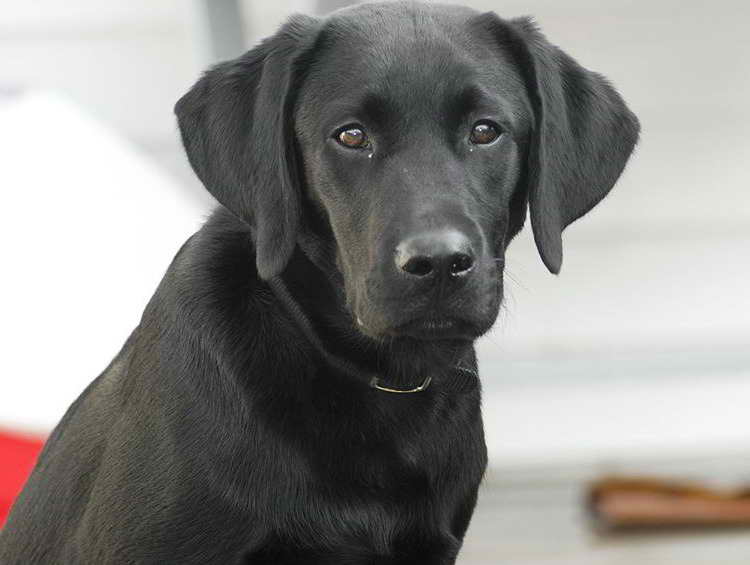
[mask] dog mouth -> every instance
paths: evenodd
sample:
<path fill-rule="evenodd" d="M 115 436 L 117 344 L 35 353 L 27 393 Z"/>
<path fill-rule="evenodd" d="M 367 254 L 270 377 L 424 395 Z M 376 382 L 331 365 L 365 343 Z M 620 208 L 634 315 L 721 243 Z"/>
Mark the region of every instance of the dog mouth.
<path fill-rule="evenodd" d="M 477 333 L 476 329 L 472 323 L 455 317 L 437 317 L 432 316 L 413 319 L 389 329 L 386 333 L 393 336 L 407 336 L 419 339 L 434 340 L 472 340 L 477 337 Z"/>

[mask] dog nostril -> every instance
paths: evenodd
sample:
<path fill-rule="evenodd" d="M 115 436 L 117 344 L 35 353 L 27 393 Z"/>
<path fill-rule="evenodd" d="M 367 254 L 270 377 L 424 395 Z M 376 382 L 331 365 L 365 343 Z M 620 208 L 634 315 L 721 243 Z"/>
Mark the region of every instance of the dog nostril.
<path fill-rule="evenodd" d="M 411 258 L 401 266 L 402 270 L 412 275 L 422 277 L 429 275 L 433 270 L 433 264 L 429 257 L 422 256 L 417 256 Z"/>
<path fill-rule="evenodd" d="M 418 233 L 400 242 L 395 249 L 395 261 L 397 270 L 401 272 L 421 279 L 451 277 L 455 279 L 468 274 L 474 267 L 475 259 L 471 244 L 467 236 L 455 229 L 443 229 Z"/>
<path fill-rule="evenodd" d="M 457 253 L 452 257 L 449 268 L 449 271 L 452 276 L 461 276 L 467 273 L 473 268 L 474 260 L 470 255 L 463 253 Z"/>

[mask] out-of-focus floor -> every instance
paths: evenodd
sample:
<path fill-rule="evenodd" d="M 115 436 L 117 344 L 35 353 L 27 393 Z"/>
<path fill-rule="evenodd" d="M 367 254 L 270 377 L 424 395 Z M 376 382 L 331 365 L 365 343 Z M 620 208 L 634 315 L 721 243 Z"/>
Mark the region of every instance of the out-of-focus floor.
<path fill-rule="evenodd" d="M 728 529 L 679 531 L 598 536 L 590 526 L 584 511 L 585 484 L 601 469 L 585 468 L 492 472 L 483 486 L 478 505 L 458 561 L 459 565 L 737 565 L 750 563 L 750 529 Z M 701 480 L 720 485 L 735 484 L 750 475 L 750 458 L 743 455 L 710 459 L 631 463 L 617 471 L 628 473 L 640 468 L 644 473 Z"/>

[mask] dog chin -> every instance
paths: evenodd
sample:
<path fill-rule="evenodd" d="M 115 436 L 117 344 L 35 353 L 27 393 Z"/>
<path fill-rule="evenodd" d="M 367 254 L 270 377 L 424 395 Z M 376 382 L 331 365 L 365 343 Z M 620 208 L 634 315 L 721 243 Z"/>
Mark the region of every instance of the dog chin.
<path fill-rule="evenodd" d="M 452 317 L 439 317 L 431 316 L 411 319 L 397 324 L 378 326 L 365 323 L 359 323 L 359 330 L 365 335 L 376 340 L 381 341 L 402 338 L 408 338 L 423 341 L 455 341 L 472 342 L 482 335 L 486 330 L 482 330 L 482 325 L 469 320 Z"/>
<path fill-rule="evenodd" d="M 452 341 L 473 342 L 491 329 L 497 317 L 502 299 L 500 294 L 485 298 L 481 307 L 470 308 L 459 314 L 449 307 L 442 309 L 428 309 L 424 311 L 406 312 L 384 312 L 374 308 L 365 308 L 363 313 L 351 315 L 356 321 L 357 329 L 364 335 L 377 341 L 389 341 L 399 338 L 413 339 L 423 341 Z M 354 313 L 359 309 L 353 308 Z"/>
<path fill-rule="evenodd" d="M 414 319 L 390 329 L 388 333 L 394 336 L 402 336 L 425 340 L 474 341 L 479 335 L 477 325 L 470 321 L 453 317 L 424 317 Z"/>

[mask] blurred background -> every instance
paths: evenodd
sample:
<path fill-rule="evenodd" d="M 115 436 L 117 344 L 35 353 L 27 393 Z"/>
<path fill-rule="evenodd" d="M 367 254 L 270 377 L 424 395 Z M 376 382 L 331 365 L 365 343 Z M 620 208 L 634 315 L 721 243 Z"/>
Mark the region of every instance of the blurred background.
<path fill-rule="evenodd" d="M 729 484 L 750 482 L 750 292 L 750 41 L 747 31 L 750 3 L 728 0 L 712 2 L 555 0 L 470 1 L 463 3 L 507 17 L 533 14 L 548 37 L 587 67 L 608 75 L 643 123 L 642 141 L 618 185 L 604 203 L 565 232 L 565 263 L 560 277 L 549 276 L 538 257 L 528 228 L 513 243 L 508 254 L 507 303 L 494 331 L 479 344 L 485 423 L 492 465 L 459 564 L 745 564 L 750 558 L 750 530 L 597 538 L 588 527 L 580 502 L 587 481 L 604 473 L 643 473 Z M 172 107 L 208 65 L 237 55 L 271 32 L 292 12 L 325 14 L 345 1 L 109 0 L 2 0 L 0 14 L 0 165 L 3 207 L 0 235 L 4 269 L 0 284 L 0 429 L 7 441 L 0 465 L 0 482 L 17 480 L 25 469 L 16 457 L 54 426 L 70 403 L 107 364 L 130 333 L 178 246 L 200 225 L 213 204 L 189 168 L 179 143 Z"/>

